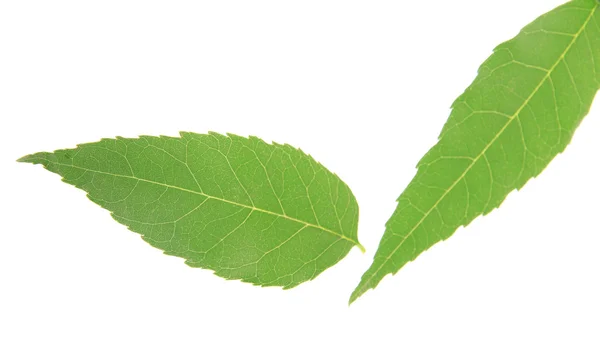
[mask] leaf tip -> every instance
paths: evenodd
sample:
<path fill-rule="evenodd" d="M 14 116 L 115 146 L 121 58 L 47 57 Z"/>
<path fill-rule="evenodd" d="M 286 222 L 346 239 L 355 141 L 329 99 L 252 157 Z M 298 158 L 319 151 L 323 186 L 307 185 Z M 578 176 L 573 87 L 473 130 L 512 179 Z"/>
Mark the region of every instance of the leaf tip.
<path fill-rule="evenodd" d="M 348 302 L 348 306 L 351 306 L 362 294 L 363 293 L 358 291 L 360 290 L 357 288 L 351 295 Z"/>
<path fill-rule="evenodd" d="M 16 162 L 23 163 L 39 163 L 39 153 L 35 154 L 29 154 L 22 157 L 16 160 Z"/>
<path fill-rule="evenodd" d="M 360 297 L 369 290 L 375 288 L 376 284 L 372 284 L 372 278 L 370 277 L 365 277 L 369 271 L 367 271 L 363 277 L 362 277 L 360 282 L 354 290 L 351 295 L 349 299 L 349 306 L 353 303 Z"/>
<path fill-rule="evenodd" d="M 29 154 L 24 156 L 18 159 L 17 158 L 17 162 L 22 163 L 43 164 L 45 166 L 50 162 L 52 161 L 54 153 L 42 152 L 37 152 L 39 153 Z"/>
<path fill-rule="evenodd" d="M 26 163 L 30 162 L 31 155 L 28 155 L 24 156 L 16 160 L 16 162 L 22 163 Z"/>

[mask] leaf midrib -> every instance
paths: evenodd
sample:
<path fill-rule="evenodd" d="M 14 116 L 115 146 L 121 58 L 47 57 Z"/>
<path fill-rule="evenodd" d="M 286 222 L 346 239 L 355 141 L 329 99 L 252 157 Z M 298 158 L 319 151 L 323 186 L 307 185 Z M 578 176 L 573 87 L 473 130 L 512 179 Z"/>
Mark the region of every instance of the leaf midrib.
<path fill-rule="evenodd" d="M 314 227 L 335 236 L 348 241 L 359 248 L 363 253 L 366 249 L 357 241 L 351 238 L 324 227 L 317 224 L 311 223 L 292 217 L 256 207 L 240 203 L 211 195 L 205 193 L 184 188 L 168 184 L 146 179 L 140 178 L 135 176 L 116 174 L 108 172 L 99 171 L 70 164 L 51 161 L 47 159 L 42 159 L 51 164 L 73 168 L 89 172 L 96 173 L 118 177 L 126 178 L 158 185 L 203 196 L 215 200 L 220 201 L 241 207 L 268 214 L 309 226 Z"/>
<path fill-rule="evenodd" d="M 390 259 L 405 242 L 416 230 L 440 203 L 454 188 L 457 184 L 463 180 L 466 175 L 472 168 L 478 160 L 479 160 L 504 132 L 509 125 L 514 121 L 537 93 L 559 64 L 565 57 L 587 26 L 591 20 L 599 6 L 600 5 L 596 2 L 589 15 L 564 51 L 557 60 L 555 64 L 551 68 L 547 70 L 546 74 L 530 95 L 511 117 L 491 141 L 484 148 L 480 154 L 473 159 L 471 163 L 459 177 L 430 209 L 426 212 L 418 223 L 404 236 L 402 240 L 391 253 L 386 256 L 385 260 L 371 275 L 363 284 L 360 290 L 355 294 L 362 294 L 364 290 L 368 288 L 371 281 L 387 263 Z"/>

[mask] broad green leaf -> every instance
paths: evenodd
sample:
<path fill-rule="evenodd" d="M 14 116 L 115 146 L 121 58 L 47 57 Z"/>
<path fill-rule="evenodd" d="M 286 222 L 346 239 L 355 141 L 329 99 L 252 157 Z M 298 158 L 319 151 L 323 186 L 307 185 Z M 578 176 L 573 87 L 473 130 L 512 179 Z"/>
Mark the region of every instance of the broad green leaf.
<path fill-rule="evenodd" d="M 478 216 L 486 214 L 498 207 L 512 190 L 521 188 L 529 179 L 538 175 L 556 155 L 563 151 L 570 141 L 575 130 L 589 110 L 599 86 L 600 74 L 600 16 L 599 3 L 595 0 L 576 0 L 565 4 L 540 17 L 526 27 L 514 38 L 498 46 L 480 68 L 477 78 L 453 104 L 451 114 L 436 144 L 419 162 L 417 174 L 399 198 L 397 208 L 387 223 L 385 232 L 372 264 L 351 296 L 350 303 L 377 284 L 388 274 L 393 274 L 434 244 L 451 236 L 458 227 L 467 225 Z"/>
<path fill-rule="evenodd" d="M 181 137 L 152 137 L 105 139 L 98 142 L 80 145 L 75 149 L 38 153 L 23 157 L 18 161 L 44 165 L 46 169 L 62 176 L 64 181 L 86 191 L 91 200 L 111 212 L 115 219 L 141 235 L 146 242 L 170 255 L 182 257 L 189 266 L 210 269 L 225 279 L 237 279 L 258 285 L 290 288 L 313 278 L 340 260 L 356 245 L 362 248 L 357 239 L 358 205 L 349 188 L 336 176 L 303 152 L 288 145 L 268 144 L 255 137 L 245 138 L 233 135 L 181 133 Z"/>

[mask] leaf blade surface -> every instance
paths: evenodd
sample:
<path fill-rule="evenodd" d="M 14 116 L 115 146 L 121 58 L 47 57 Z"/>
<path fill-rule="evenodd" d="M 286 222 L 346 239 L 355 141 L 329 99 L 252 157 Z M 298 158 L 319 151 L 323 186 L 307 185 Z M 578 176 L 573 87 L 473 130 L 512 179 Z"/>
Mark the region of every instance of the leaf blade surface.
<path fill-rule="evenodd" d="M 497 208 L 511 191 L 523 187 L 528 180 L 538 175 L 554 157 L 565 149 L 578 125 L 588 112 L 600 84 L 600 18 L 599 3 L 594 0 L 576 0 L 565 4 L 547 13 L 528 25 L 514 38 L 498 46 L 480 68 L 476 79 L 453 104 L 451 114 L 440 135 L 438 143 L 419 161 L 417 174 L 398 199 L 398 206 L 389 221 L 371 267 L 367 270 L 350 298 L 351 303 L 368 290 L 374 288 L 387 274 L 395 274 L 400 268 L 436 243 L 451 236 L 458 227 L 468 225 L 472 220 Z"/>
<path fill-rule="evenodd" d="M 288 145 L 268 144 L 255 137 L 245 138 L 233 135 L 181 133 L 181 137 L 152 137 L 105 139 L 98 142 L 79 145 L 76 149 L 58 150 L 52 153 L 39 153 L 23 157 L 18 161 L 44 165 L 47 169 L 62 176 L 64 181 L 86 191 L 91 200 L 111 212 L 114 219 L 141 235 L 145 241 L 171 255 L 183 257 L 188 265 L 212 270 L 218 275 L 227 279 L 237 279 L 257 285 L 290 288 L 313 278 L 343 258 L 355 244 L 362 249 L 357 239 L 358 206 L 349 188 L 336 176 L 303 152 Z"/>

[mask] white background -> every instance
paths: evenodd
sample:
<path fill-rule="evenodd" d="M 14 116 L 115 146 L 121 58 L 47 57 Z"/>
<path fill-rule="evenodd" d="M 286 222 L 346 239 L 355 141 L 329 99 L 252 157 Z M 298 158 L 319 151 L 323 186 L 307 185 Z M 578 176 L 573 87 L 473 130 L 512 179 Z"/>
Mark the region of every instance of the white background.
<path fill-rule="evenodd" d="M 501 209 L 459 230 L 450 240 L 440 243 L 348 307 L 347 298 L 370 263 L 396 199 L 415 173 L 414 164 L 434 144 L 454 100 L 474 78 L 477 69 L 497 44 L 514 36 L 522 26 L 562 2 L 558 0 L 452 1 L 258 1 L 43 1 L 7 0 L 0 3 L 0 214 L 0 342 L 356 342 L 600 342 L 600 227 L 598 218 L 600 123 L 600 103 L 593 108 L 567 150 L 521 192 L 511 194 Z M 165 256 L 109 217 L 109 213 L 87 200 L 83 192 L 61 182 L 56 174 L 14 161 L 24 154 L 66 148 L 105 137 L 176 134 L 181 130 L 229 132 L 289 143 L 310 153 L 349 184 L 361 205 L 359 237 L 368 250 L 364 255 L 354 248 L 346 258 L 314 280 L 289 291 L 253 286 L 216 277 L 209 271 L 189 268 L 178 258 Z"/>

